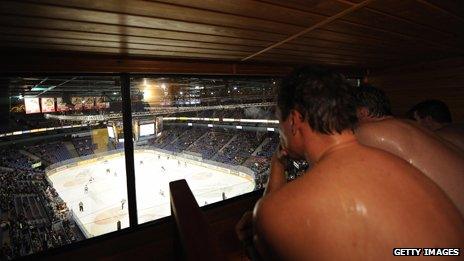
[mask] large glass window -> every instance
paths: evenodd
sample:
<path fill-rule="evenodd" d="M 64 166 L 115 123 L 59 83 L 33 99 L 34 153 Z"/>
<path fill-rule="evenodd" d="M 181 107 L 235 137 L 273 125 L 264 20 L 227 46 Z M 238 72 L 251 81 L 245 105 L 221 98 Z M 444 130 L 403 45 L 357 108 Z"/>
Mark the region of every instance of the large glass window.
<path fill-rule="evenodd" d="M 127 203 L 127 191 L 123 141 L 123 128 L 121 118 L 121 93 L 119 77 L 105 76 L 70 76 L 50 77 L 13 77 L 0 79 L 0 202 L 0 241 L 2 248 L 0 259 L 4 260 L 34 253 L 107 233 L 129 226 Z"/>
<path fill-rule="evenodd" d="M 132 111 L 133 118 L 136 186 L 139 223 L 170 215 L 169 194 L 169 181 L 186 179 L 199 205 L 202 206 L 230 198 L 261 188 L 266 181 L 269 169 L 269 160 L 278 143 L 277 122 L 274 115 L 273 90 L 278 83 L 276 78 L 230 78 L 226 77 L 158 76 L 132 76 L 131 81 Z"/>
<path fill-rule="evenodd" d="M 121 88 L 126 82 L 124 77 L 110 76 L 8 77 L 0 78 L 0 238 L 2 260 L 23 256 L 125 228 L 135 224 L 135 218 L 129 223 L 129 216 L 137 217 L 139 224 L 170 215 L 169 181 L 186 179 L 200 207 L 262 188 L 267 181 L 271 156 L 278 145 L 278 122 L 274 114 L 274 91 L 280 79 L 250 77 L 136 76 L 132 75 L 127 88 Z M 294 161 L 295 171 L 289 171 L 289 177 L 294 178 L 305 165 Z M 125 144 L 129 149 L 132 143 L 135 150 L 125 152 Z M 135 193 L 131 184 L 135 176 Z M 128 204 L 135 198 L 136 205 Z M 125 140 L 125 136 L 132 136 L 131 140 Z"/>

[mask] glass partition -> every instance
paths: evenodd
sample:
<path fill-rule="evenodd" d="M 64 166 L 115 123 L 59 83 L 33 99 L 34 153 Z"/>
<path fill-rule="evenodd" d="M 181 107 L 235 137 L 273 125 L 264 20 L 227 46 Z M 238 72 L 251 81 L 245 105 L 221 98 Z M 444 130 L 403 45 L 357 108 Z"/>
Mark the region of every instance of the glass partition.
<path fill-rule="evenodd" d="M 119 119 L 121 115 L 121 99 L 119 78 L 110 76 L 17 77 L 0 78 L 0 115 L 0 210 L 2 253 L 1 260 L 23 256 L 97 236 L 129 226 L 127 206 L 126 176 L 123 143 L 123 127 Z"/>
<path fill-rule="evenodd" d="M 270 158 L 278 145 L 278 122 L 274 114 L 274 91 L 280 79 L 257 77 L 183 76 L 131 76 L 129 94 L 124 95 L 124 101 L 131 101 L 132 122 L 123 120 L 123 98 L 121 92 L 121 78 L 112 76 L 41 76 L 37 77 L 0 77 L 0 210 L 2 259 L 16 258 L 129 227 L 129 194 L 135 196 L 137 213 L 131 211 L 138 219 L 139 224 L 170 215 L 169 181 L 186 179 L 199 205 L 203 206 L 231 198 L 264 187 L 269 173 Z M 295 178 L 308 164 L 295 162 L 295 171 L 289 171 L 289 178 Z M 127 169 L 129 174 L 135 173 L 135 193 L 127 182 L 126 162 L 132 164 Z M 124 142 L 134 142 L 134 160 L 124 152 Z M 132 128 L 133 141 L 124 141 L 124 126 Z"/>
<path fill-rule="evenodd" d="M 266 78 L 244 78 L 181 76 L 136 76 L 131 78 L 131 88 L 135 161 L 136 188 L 139 223 L 170 215 L 169 194 L 169 181 L 186 179 L 199 205 L 203 206 L 240 195 L 261 188 L 266 181 L 269 169 L 269 160 L 278 143 L 277 122 L 274 115 L 273 89 L 278 85 L 278 79 Z"/>

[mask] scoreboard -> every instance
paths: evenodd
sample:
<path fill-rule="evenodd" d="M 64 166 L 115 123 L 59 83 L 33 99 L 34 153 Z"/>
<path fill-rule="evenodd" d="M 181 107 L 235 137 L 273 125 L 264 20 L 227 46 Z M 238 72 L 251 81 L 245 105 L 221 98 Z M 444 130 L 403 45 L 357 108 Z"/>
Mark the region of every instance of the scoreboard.
<path fill-rule="evenodd" d="M 134 140 L 156 137 L 160 135 L 163 129 L 163 117 L 157 117 L 153 120 L 134 120 L 132 124 L 133 134 Z M 109 121 L 107 124 L 108 137 L 116 142 L 123 141 L 124 134 L 123 133 L 123 125 L 121 121 Z"/>

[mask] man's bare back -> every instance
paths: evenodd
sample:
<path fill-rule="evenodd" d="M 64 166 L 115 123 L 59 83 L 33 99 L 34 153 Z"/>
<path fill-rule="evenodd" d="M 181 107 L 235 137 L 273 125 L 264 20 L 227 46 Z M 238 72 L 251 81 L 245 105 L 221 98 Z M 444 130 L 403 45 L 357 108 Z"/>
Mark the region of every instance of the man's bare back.
<path fill-rule="evenodd" d="M 263 243 L 270 248 L 266 250 L 274 260 L 363 260 L 391 256 L 394 247 L 464 247 L 464 221 L 450 200 L 437 186 L 408 163 L 386 152 L 354 143 L 349 146 L 334 151 L 319 161 L 307 174 L 300 178 L 263 198 L 255 209 L 255 224 L 258 235 L 262 236 Z"/>
<path fill-rule="evenodd" d="M 444 190 L 461 212 L 461 215 L 464 215 L 464 174 L 464 157 L 456 147 L 443 141 L 432 132 L 422 128 L 412 122 L 391 118 L 361 124 L 356 131 L 356 135 L 360 143 L 387 151 L 405 160 L 410 163 L 422 172 Z"/>

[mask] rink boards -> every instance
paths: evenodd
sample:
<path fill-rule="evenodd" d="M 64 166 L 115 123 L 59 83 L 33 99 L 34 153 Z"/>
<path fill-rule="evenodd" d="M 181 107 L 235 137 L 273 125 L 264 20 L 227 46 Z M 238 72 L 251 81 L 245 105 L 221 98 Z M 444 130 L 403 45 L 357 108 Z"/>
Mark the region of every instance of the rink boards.
<path fill-rule="evenodd" d="M 254 187 L 253 171 L 242 166 L 233 166 L 205 160 L 186 153 L 174 153 L 162 150 L 151 149 L 135 149 L 134 156 L 136 172 L 137 203 L 139 223 L 145 222 L 170 215 L 168 182 L 179 179 L 186 179 L 200 206 L 213 203 L 222 200 L 220 196 L 222 192 L 226 192 L 228 198 L 252 191 Z M 128 227 L 127 205 L 123 210 L 119 201 L 127 195 L 124 166 L 125 162 L 123 150 L 107 152 L 69 160 L 53 165 L 46 169 L 46 176 L 71 211 L 75 221 L 87 237 L 91 237 L 114 231 L 116 230 L 116 222 L 121 220 L 122 228 Z M 164 164 L 168 173 L 163 177 L 158 169 Z M 85 211 L 79 212 L 78 202 L 83 202 Z M 166 195 L 160 196 L 152 192 L 164 191 Z M 88 195 L 82 190 L 86 184 L 89 188 Z M 97 180 L 93 183 L 88 182 L 89 176 Z M 105 174 L 107 168 L 111 168 L 111 174 Z M 142 158 L 145 162 L 142 166 L 139 162 Z M 115 169 L 119 172 L 116 177 Z"/>

